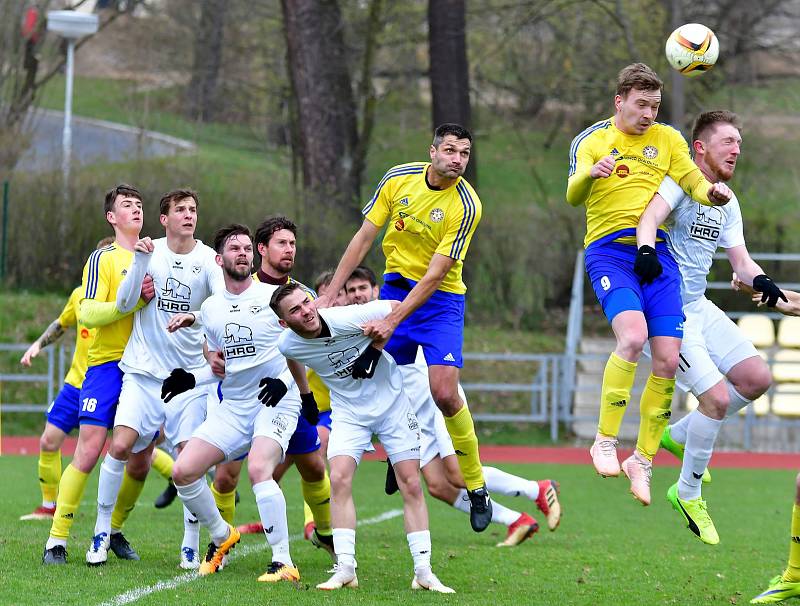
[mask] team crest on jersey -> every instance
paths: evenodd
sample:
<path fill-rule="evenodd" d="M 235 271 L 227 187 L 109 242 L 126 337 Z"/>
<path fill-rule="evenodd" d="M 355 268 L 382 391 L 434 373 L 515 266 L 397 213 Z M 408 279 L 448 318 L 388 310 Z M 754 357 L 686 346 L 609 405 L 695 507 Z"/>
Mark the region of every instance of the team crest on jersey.
<path fill-rule="evenodd" d="M 287 430 L 288 426 L 288 416 L 282 413 L 279 413 L 273 417 L 271 422 L 275 427 L 276 434 L 281 438 L 283 437 L 283 432 Z"/>
<path fill-rule="evenodd" d="M 262 306 L 261 306 L 254 305 L 250 306 L 249 310 L 251 314 L 255 315 L 260 312 L 263 308 Z"/>
<path fill-rule="evenodd" d="M 195 275 L 199 275 L 201 271 L 201 266 L 198 264 L 194 264 L 192 267 L 192 271 Z"/>
<path fill-rule="evenodd" d="M 252 335 L 252 329 L 246 326 L 231 322 L 225 325 L 224 338 L 225 359 L 240 358 L 254 356 L 256 351 Z"/>
<path fill-rule="evenodd" d="M 697 206 L 695 220 L 689 225 L 689 233 L 692 238 L 716 242 L 720 235 L 723 223 L 723 214 L 721 210 L 714 206 L 706 206 L 698 203 Z"/>
<path fill-rule="evenodd" d="M 434 208 L 430 213 L 429 218 L 433 223 L 437 223 L 441 222 L 444 218 L 444 211 L 440 208 Z"/>
<path fill-rule="evenodd" d="M 405 197 L 400 200 L 399 200 L 398 204 L 405 206 L 409 206 L 409 198 L 407 197 Z"/>
<path fill-rule="evenodd" d="M 657 157 L 658 153 L 657 148 L 651 145 L 646 145 L 643 150 L 643 156 L 648 159 L 653 159 Z"/>
<path fill-rule="evenodd" d="M 191 310 L 190 300 L 191 296 L 191 290 L 189 286 L 170 276 L 159 294 L 158 301 L 158 308 L 164 311 L 172 313 L 187 312 Z"/>
<path fill-rule="evenodd" d="M 342 351 L 334 352 L 328 354 L 328 358 L 334 370 L 336 376 L 340 378 L 350 375 L 352 372 L 352 368 L 353 364 L 359 355 L 359 350 L 353 346 Z"/>

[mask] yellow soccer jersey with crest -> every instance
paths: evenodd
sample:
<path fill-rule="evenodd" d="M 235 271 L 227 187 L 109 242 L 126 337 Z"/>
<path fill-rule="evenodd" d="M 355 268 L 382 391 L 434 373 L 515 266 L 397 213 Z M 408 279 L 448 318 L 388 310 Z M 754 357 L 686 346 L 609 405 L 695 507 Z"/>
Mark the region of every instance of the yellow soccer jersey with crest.
<path fill-rule="evenodd" d="M 124 278 L 135 254 L 115 242 L 108 246 L 94 251 L 90 256 L 84 268 L 82 284 L 82 299 L 92 299 L 99 302 L 115 302 L 118 288 Z M 96 329 L 96 333 L 88 352 L 88 366 L 93 366 L 121 359 L 125 347 L 132 331 L 134 315 L 131 313 L 116 321 Z"/>
<path fill-rule="evenodd" d="M 442 190 L 434 190 L 427 185 L 425 175 L 430 163 L 416 162 L 392 167 L 381 180 L 374 195 L 361 212 L 365 218 L 378 227 L 382 227 L 388 222 L 382 245 L 386 260 L 385 274 L 396 273 L 417 282 L 424 276 L 435 252 L 456 260 L 438 290 L 462 295 L 467 290 L 462 278 L 463 261 L 482 214 L 481 202 L 471 185 L 460 176 L 452 187 Z"/>
<path fill-rule="evenodd" d="M 712 184 L 706 180 L 690 156 L 688 146 L 679 131 L 667 125 L 654 122 L 643 135 L 629 135 L 617 129 L 613 117 L 594 124 L 578 135 L 571 144 L 567 199 L 573 206 L 585 202 L 587 217 L 587 232 L 584 242 L 585 246 L 609 234 L 628 228 L 636 228 L 642 213 L 658 189 L 665 175 L 672 177 L 687 194 L 702 204 L 709 205 L 707 193 Z M 587 178 L 593 165 L 608 154 L 615 158 L 614 172 L 607 178 L 593 179 L 586 200 L 577 200 L 574 191 L 578 182 Z"/>
<path fill-rule="evenodd" d="M 88 363 L 88 351 L 97 330 L 86 327 L 79 318 L 80 302 L 83 297 L 83 287 L 79 286 L 73 290 L 58 319 L 58 323 L 63 327 L 76 326 L 76 340 L 70 368 L 63 382 L 80 389 L 84 379 Z"/>

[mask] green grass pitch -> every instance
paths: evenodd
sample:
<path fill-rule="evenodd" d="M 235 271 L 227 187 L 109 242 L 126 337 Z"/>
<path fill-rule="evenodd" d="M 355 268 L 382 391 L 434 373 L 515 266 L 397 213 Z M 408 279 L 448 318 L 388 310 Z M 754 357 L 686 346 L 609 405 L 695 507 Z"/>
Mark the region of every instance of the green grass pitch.
<path fill-rule="evenodd" d="M 565 512 L 561 527 L 553 534 L 544 529 L 518 548 L 495 548 L 506 531 L 495 524 L 482 534 L 471 533 L 467 516 L 437 501 L 429 501 L 435 573 L 458 594 L 449 596 L 410 591 L 412 565 L 400 516 L 360 527 L 357 534 L 360 589 L 326 593 L 315 590 L 313 585 L 327 579 L 328 555 L 300 539 L 293 542 L 293 557 L 302 574 L 302 583 L 270 585 L 255 582 L 269 561 L 263 535 L 245 535 L 229 566 L 215 577 L 190 579 L 177 565 L 182 526 L 179 503 L 166 510 L 156 510 L 151 503 L 165 485 L 155 473 L 148 481 L 139 504 L 126 525 L 125 534 L 143 557 L 141 562 L 124 562 L 111 557 L 106 566 L 88 569 L 83 557 L 93 530 L 97 471 L 93 473 L 72 530 L 67 567 L 43 567 L 39 562 L 50 524 L 16 520 L 39 502 L 35 457 L 0 456 L 0 604 L 47 606 L 113 604 L 117 605 L 204 604 L 381 604 L 536 605 L 584 604 L 589 605 L 746 604 L 785 563 L 795 473 L 787 471 L 717 469 L 705 494 L 722 540 L 715 548 L 700 543 L 683 526 L 662 495 L 677 475 L 677 468 L 655 469 L 653 506 L 644 509 L 628 495 L 626 479 L 599 479 L 588 460 L 585 466 L 503 465 L 504 469 L 532 478 L 552 477 L 562 482 L 561 498 Z M 368 520 L 401 507 L 401 499 L 382 494 L 384 464 L 365 461 L 358 472 L 355 489 L 359 520 Z M 298 535 L 303 522 L 298 477 L 292 470 L 283 483 L 288 504 L 290 531 Z M 244 479 L 237 523 L 256 519 L 256 510 L 249 484 Z M 497 497 L 508 506 L 535 514 L 535 505 L 522 499 Z M 161 581 L 163 590 L 151 590 Z"/>

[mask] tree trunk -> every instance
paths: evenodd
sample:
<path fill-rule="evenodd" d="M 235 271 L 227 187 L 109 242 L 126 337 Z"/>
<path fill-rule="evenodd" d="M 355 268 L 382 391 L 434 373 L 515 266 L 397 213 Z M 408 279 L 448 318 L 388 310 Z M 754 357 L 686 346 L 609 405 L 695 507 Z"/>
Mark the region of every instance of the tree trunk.
<path fill-rule="evenodd" d="M 429 72 L 432 97 L 432 115 L 434 128 L 443 123 L 456 123 L 471 129 L 471 111 L 469 91 L 469 76 L 466 43 L 466 15 L 465 0 L 428 0 L 429 46 L 430 67 Z M 477 162 L 474 151 L 465 176 L 474 185 L 477 178 Z"/>
<path fill-rule="evenodd" d="M 202 0 L 201 13 L 199 26 L 196 32 L 194 48 L 194 59 L 191 78 L 186 95 L 186 112 L 191 119 L 207 122 L 214 120 L 219 109 L 218 87 L 219 73 L 222 60 L 225 14 L 229 3 L 225 0 Z"/>
<path fill-rule="evenodd" d="M 296 145 L 303 151 L 301 156 L 304 188 L 319 203 L 329 206 L 334 201 L 340 212 L 342 203 L 351 208 L 356 206 L 357 186 L 353 178 L 353 155 L 358 142 L 356 112 L 344 41 L 342 16 L 337 0 L 282 0 L 288 55 L 289 72 L 297 110 L 299 140 Z"/>

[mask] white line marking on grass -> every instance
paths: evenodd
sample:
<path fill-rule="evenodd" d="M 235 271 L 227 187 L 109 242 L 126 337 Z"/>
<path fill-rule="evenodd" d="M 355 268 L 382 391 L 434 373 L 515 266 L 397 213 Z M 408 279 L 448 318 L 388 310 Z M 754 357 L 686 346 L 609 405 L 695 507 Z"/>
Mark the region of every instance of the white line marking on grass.
<path fill-rule="evenodd" d="M 99 606 L 121 606 L 135 602 L 147 596 L 161 591 L 174 589 L 199 578 L 197 572 L 188 572 L 176 576 L 171 579 L 158 582 L 149 586 L 135 588 L 118 595 L 113 598 L 98 605 Z M 402 509 L 392 509 L 376 516 L 359 521 L 356 525 L 361 526 L 377 524 L 403 515 Z M 240 559 L 264 550 L 268 547 L 268 543 L 262 543 L 243 546 L 230 554 L 230 560 Z M 290 543 L 304 538 L 302 534 L 290 535 Z"/>

